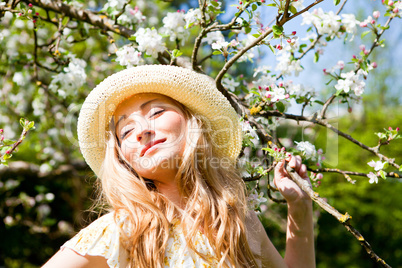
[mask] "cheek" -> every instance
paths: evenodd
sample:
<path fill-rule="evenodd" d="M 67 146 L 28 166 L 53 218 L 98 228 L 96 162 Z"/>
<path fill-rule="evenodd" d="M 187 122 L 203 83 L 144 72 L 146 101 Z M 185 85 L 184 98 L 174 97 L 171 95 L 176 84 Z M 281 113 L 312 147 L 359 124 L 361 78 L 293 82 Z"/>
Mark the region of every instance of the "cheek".
<path fill-rule="evenodd" d="M 185 135 L 186 131 L 186 121 L 182 115 L 175 112 L 173 112 L 166 114 L 165 118 L 161 118 L 161 128 L 165 129 L 167 132 L 173 135 L 177 138 L 183 139 Z"/>

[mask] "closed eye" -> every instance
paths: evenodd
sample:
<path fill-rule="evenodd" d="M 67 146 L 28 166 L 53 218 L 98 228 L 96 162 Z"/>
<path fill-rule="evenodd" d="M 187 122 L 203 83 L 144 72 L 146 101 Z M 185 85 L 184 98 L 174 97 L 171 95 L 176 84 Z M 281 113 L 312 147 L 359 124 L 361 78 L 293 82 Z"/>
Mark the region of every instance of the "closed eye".
<path fill-rule="evenodd" d="M 157 116 L 159 114 L 160 114 L 166 110 L 163 109 L 158 111 L 157 111 L 150 116 L 150 118 Z"/>
<path fill-rule="evenodd" d="M 133 130 L 133 128 L 129 129 L 125 131 L 124 132 L 120 137 L 120 139 L 124 139 L 127 134 Z"/>

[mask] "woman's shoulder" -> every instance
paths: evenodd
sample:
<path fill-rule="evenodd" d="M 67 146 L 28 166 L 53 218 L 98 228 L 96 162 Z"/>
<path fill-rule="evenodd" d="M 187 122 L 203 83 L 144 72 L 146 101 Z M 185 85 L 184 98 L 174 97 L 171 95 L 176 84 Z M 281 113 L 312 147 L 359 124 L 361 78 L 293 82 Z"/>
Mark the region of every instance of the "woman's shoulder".
<path fill-rule="evenodd" d="M 125 267 L 121 265 L 121 261 L 127 261 L 126 253 L 120 242 L 121 231 L 125 229 L 126 216 L 120 213 L 112 212 L 102 216 L 83 229 L 71 239 L 64 244 L 61 248 L 67 248 L 71 249 L 82 256 L 88 255 L 93 256 L 101 256 L 107 259 L 108 267 Z"/>

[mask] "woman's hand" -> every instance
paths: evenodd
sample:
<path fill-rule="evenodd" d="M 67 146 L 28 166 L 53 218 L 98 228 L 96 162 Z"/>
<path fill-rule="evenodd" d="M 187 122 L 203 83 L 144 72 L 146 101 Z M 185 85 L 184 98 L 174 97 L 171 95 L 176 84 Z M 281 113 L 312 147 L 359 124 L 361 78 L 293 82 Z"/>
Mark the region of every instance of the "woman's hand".
<path fill-rule="evenodd" d="M 275 169 L 274 178 L 274 182 L 280 192 L 286 200 L 288 204 L 297 202 L 302 201 L 309 201 L 311 200 L 307 194 L 291 179 L 285 168 L 285 161 L 289 161 L 288 165 L 296 170 L 297 173 L 304 179 L 310 183 L 309 178 L 307 174 L 307 170 L 306 165 L 302 164 L 302 160 L 300 156 L 290 156 L 290 159 L 284 160 L 276 165 Z"/>

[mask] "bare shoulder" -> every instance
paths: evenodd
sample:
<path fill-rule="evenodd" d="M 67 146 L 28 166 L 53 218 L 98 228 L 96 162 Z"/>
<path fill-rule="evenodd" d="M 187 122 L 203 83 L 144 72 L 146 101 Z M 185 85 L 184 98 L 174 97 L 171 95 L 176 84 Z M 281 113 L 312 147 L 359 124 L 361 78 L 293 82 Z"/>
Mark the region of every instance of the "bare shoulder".
<path fill-rule="evenodd" d="M 257 215 L 254 211 L 250 211 L 247 216 L 245 221 L 247 233 L 248 242 L 253 253 L 260 267 L 287 267 L 283 259 L 279 253 L 270 240 L 262 224 Z"/>
<path fill-rule="evenodd" d="M 101 256 L 97 256 L 85 255 L 83 256 L 68 248 L 64 248 L 56 253 L 46 264 L 41 267 L 44 268 L 88 268 L 92 267 L 107 268 L 109 267 L 105 258 Z"/>

